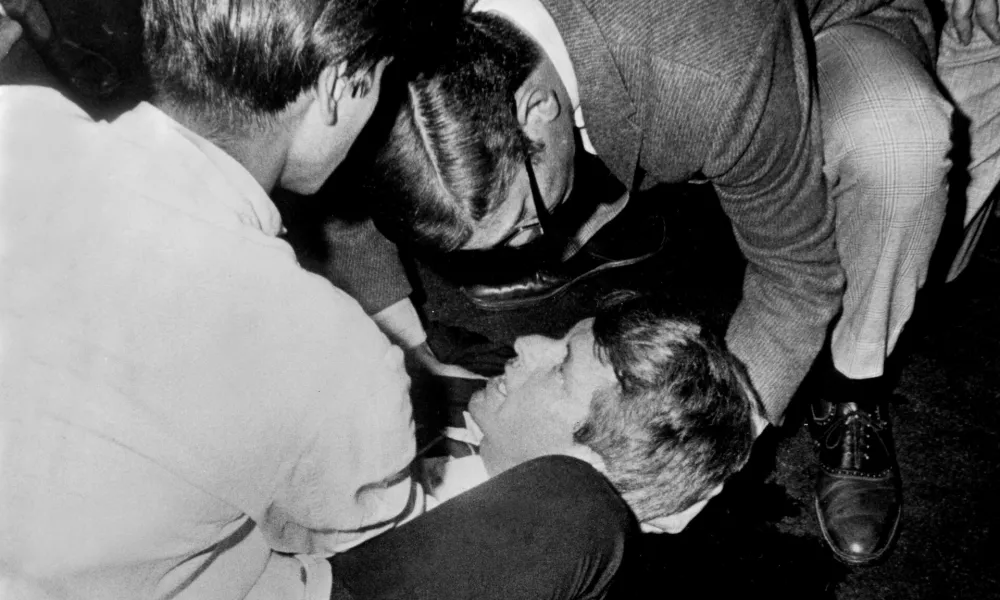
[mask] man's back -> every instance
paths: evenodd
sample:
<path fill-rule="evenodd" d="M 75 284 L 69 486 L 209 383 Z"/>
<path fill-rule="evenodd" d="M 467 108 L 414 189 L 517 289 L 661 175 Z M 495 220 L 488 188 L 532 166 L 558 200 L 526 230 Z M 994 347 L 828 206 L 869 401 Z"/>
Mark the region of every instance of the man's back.
<path fill-rule="evenodd" d="M 405 503 L 409 485 L 360 495 L 359 488 L 393 474 L 411 460 L 413 445 L 405 378 L 398 355 L 349 297 L 298 268 L 289 246 L 275 238 L 281 222 L 265 193 L 233 159 L 182 128 L 151 106 L 143 105 L 111 124 L 94 123 L 56 94 L 39 90 L 0 91 L 0 134 L 4 159 L 0 173 L 0 428 L 0 588 L 6 596 L 109 597 L 243 597 L 258 580 L 282 589 L 302 585 L 295 562 L 272 560 L 271 548 L 293 552 L 329 552 L 364 536 L 348 530 L 398 514 Z"/>

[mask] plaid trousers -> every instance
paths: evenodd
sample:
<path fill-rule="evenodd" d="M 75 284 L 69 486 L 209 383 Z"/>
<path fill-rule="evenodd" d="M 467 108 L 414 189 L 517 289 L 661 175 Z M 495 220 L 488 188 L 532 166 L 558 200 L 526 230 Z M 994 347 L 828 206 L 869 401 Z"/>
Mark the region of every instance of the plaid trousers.
<path fill-rule="evenodd" d="M 937 63 L 938 75 L 959 112 L 968 123 L 968 162 L 965 166 L 968 183 L 964 191 L 965 209 L 964 221 L 965 236 L 948 273 L 948 280 L 952 280 L 965 269 L 1000 193 L 992 194 L 1000 181 L 1000 45 L 995 45 L 978 26 L 974 27 L 972 40 L 968 46 L 961 45 L 950 21 L 943 30 L 940 43 L 941 48 Z"/>
<path fill-rule="evenodd" d="M 828 191 L 836 206 L 836 238 L 847 281 L 842 313 L 832 333 L 831 348 L 835 367 L 850 378 L 863 379 L 882 375 L 884 365 L 912 311 L 917 291 L 926 279 L 931 256 L 942 226 L 947 203 L 951 118 L 951 106 L 937 90 L 931 74 L 903 44 L 883 32 L 861 24 L 841 24 L 816 34 L 817 79 Z"/>

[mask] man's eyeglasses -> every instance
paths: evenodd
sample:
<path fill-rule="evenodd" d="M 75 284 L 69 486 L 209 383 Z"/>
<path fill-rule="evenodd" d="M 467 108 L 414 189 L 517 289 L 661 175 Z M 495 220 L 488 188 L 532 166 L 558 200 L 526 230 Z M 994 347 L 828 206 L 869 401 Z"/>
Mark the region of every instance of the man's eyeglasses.
<path fill-rule="evenodd" d="M 529 155 L 525 159 L 525 167 L 529 181 L 533 201 L 536 213 L 535 218 L 516 225 L 507 236 L 498 243 L 499 246 L 512 247 L 522 246 L 543 236 L 547 228 L 551 230 L 551 216 L 544 202 Z"/>
<path fill-rule="evenodd" d="M 518 223 L 507 236 L 497 243 L 497 246 L 515 248 L 540 239 L 548 231 L 551 235 L 555 230 L 552 217 L 544 202 L 531 161 L 531 150 L 525 147 L 525 167 L 529 181 L 533 201 L 537 216 L 532 220 Z M 516 96 L 511 94 L 510 99 L 512 115 L 516 124 L 518 121 Z"/>
<path fill-rule="evenodd" d="M 577 230 L 566 223 L 561 223 L 547 207 L 541 193 L 531 159 L 530 148 L 525 148 L 525 168 L 528 178 L 536 215 L 534 219 L 520 222 L 495 246 L 509 248 L 520 248 L 532 242 L 532 246 L 538 249 L 544 247 L 557 254 L 562 254 L 575 243 L 570 232 Z M 518 122 L 516 97 L 512 94 L 510 97 L 512 114 L 515 122 Z M 560 218 L 566 215 L 564 209 L 560 214 Z"/>

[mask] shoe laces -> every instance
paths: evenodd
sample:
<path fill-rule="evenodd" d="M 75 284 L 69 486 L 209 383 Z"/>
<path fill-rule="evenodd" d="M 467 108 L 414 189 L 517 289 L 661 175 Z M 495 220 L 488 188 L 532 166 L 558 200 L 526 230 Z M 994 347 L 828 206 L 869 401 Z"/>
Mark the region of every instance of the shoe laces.
<path fill-rule="evenodd" d="M 886 428 L 887 422 L 881 417 L 881 411 L 877 405 L 870 411 L 861 409 L 854 403 L 847 403 L 849 407 L 844 413 L 834 419 L 827 428 L 823 441 L 826 448 L 833 449 L 840 445 L 846 446 L 852 457 L 859 452 L 862 460 L 868 460 L 872 458 L 869 453 L 871 436 L 880 432 Z M 856 463 L 854 459 L 850 462 Z"/>

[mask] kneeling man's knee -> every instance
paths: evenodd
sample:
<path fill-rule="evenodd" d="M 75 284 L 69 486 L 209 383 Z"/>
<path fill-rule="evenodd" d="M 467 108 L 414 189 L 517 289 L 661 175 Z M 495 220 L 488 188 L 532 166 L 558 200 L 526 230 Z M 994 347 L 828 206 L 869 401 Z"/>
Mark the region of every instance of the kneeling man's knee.
<path fill-rule="evenodd" d="M 912 96 L 890 95 L 879 98 L 854 114 L 845 128 L 848 132 L 843 159 L 852 162 L 852 167 L 873 187 L 926 189 L 940 186 L 949 168 L 949 154 L 951 147 L 951 111 L 945 99 L 934 90 L 917 88 Z"/>
<path fill-rule="evenodd" d="M 947 176 L 951 166 L 951 107 L 927 77 L 925 83 L 915 82 L 904 89 L 889 89 L 854 105 L 855 109 L 841 115 L 840 126 L 827 133 L 833 138 L 826 141 L 827 157 L 827 174 L 836 195 L 855 199 L 871 207 L 879 206 L 880 219 L 900 223 L 927 220 L 930 210 L 936 222 L 943 218 L 947 193 Z M 841 201 L 841 210 L 852 210 Z"/>

